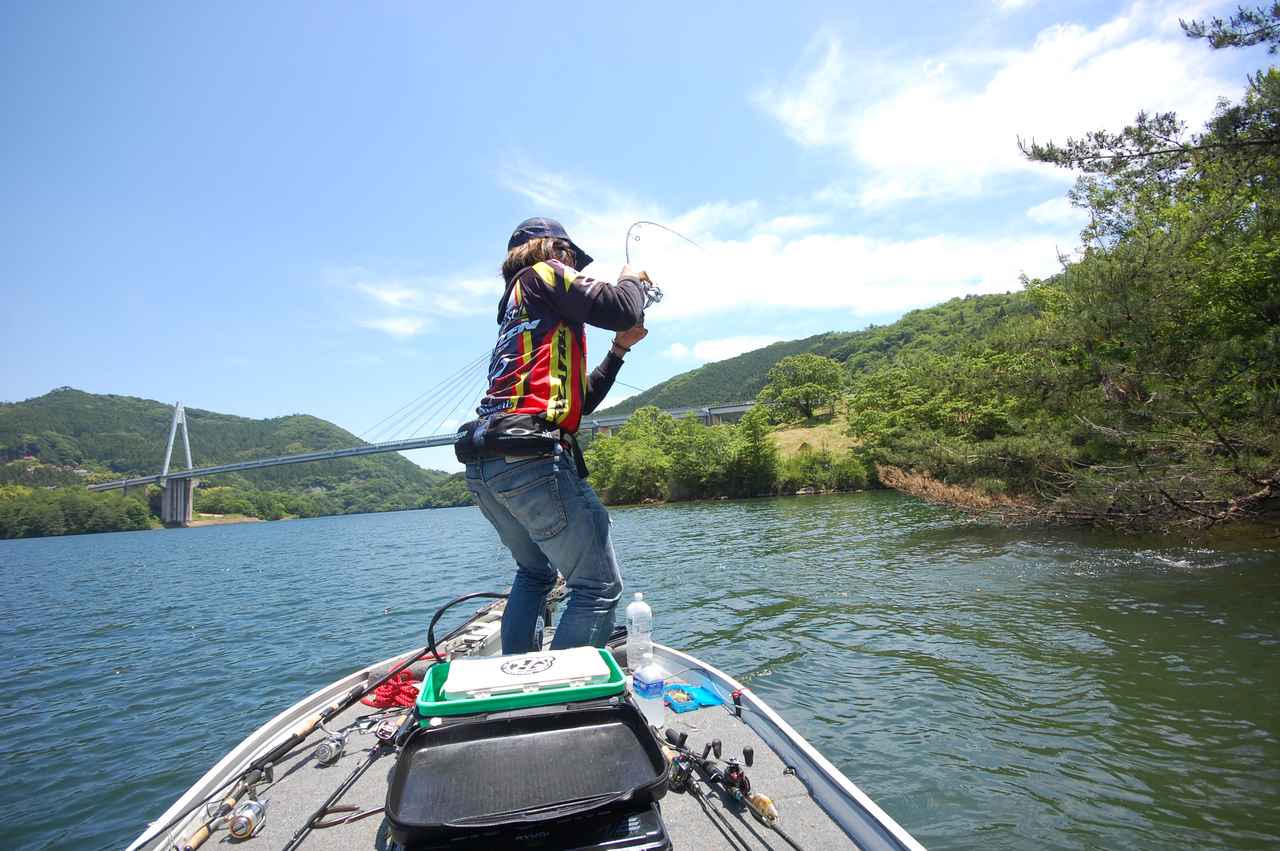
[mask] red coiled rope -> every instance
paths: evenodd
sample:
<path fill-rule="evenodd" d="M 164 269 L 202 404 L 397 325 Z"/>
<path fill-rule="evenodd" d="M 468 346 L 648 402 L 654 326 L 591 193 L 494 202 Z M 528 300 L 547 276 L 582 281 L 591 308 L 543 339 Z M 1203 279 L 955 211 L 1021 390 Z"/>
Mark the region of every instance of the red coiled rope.
<path fill-rule="evenodd" d="M 411 707 L 415 705 L 419 694 L 420 684 L 414 681 L 413 677 L 409 670 L 405 670 L 376 688 L 374 692 L 364 697 L 360 702 L 371 707 L 381 709 L 397 707 Z"/>

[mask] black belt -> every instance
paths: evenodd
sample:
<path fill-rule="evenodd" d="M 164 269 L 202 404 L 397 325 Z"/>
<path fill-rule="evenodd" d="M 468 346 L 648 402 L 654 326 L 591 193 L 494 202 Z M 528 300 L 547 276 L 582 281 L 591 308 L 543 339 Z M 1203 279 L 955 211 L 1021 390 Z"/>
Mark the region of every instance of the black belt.
<path fill-rule="evenodd" d="M 585 479 L 587 472 L 584 459 L 575 435 L 561 430 L 534 416 L 521 415 L 498 415 L 471 421 L 459 428 L 454 444 L 456 459 L 464 464 L 496 459 L 519 460 L 568 454 L 573 458 L 579 476 Z"/>

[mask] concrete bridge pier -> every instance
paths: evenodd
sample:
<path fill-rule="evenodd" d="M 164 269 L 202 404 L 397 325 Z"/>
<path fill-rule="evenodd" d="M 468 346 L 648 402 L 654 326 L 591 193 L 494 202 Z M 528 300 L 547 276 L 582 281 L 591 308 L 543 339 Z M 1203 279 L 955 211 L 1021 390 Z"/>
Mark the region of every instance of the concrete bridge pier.
<path fill-rule="evenodd" d="M 161 499 L 161 519 L 166 527 L 188 527 L 192 520 L 193 496 L 197 480 L 190 478 L 171 478 L 164 481 Z"/>

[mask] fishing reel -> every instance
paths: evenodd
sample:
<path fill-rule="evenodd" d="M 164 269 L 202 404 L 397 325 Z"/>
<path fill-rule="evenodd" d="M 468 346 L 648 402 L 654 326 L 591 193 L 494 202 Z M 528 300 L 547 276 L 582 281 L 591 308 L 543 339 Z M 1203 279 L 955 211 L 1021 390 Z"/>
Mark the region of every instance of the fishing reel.
<path fill-rule="evenodd" d="M 667 226 L 657 222 L 646 220 L 638 220 L 629 226 L 626 233 L 624 254 L 628 267 L 632 261 L 630 256 L 631 242 L 640 242 L 641 236 L 634 232 L 638 227 L 647 226 L 653 226 L 667 232 L 700 250 L 702 246 L 690 238 Z M 663 297 L 662 290 L 650 279 L 646 273 L 641 272 L 639 276 L 641 285 L 645 293 L 645 309 L 660 302 Z"/>
<path fill-rule="evenodd" d="M 723 781 L 726 789 L 745 798 L 751 794 L 751 784 L 743 768 L 736 759 L 730 758 L 723 773 Z M 750 767 L 753 762 L 754 753 L 752 748 L 749 746 L 744 749 L 743 756 L 746 766 Z"/>
<path fill-rule="evenodd" d="M 688 788 L 693 772 L 693 764 L 685 755 L 678 755 L 672 760 L 669 778 L 669 788 L 676 793 L 683 792 Z"/>
<path fill-rule="evenodd" d="M 251 838 L 261 831 L 265 823 L 267 812 L 266 802 L 255 798 L 244 801 L 237 805 L 228 818 L 227 829 L 232 838 L 239 840 L 245 840 Z"/>
<path fill-rule="evenodd" d="M 377 740 L 385 745 L 395 744 L 404 723 L 393 718 L 386 718 L 380 722 L 374 730 L 374 735 Z"/>
<path fill-rule="evenodd" d="M 664 294 L 660 287 L 649 277 L 648 273 L 641 271 L 638 276 L 640 284 L 644 293 L 645 301 L 644 309 L 647 309 L 662 301 Z"/>
<path fill-rule="evenodd" d="M 317 745 L 315 751 L 315 756 L 317 764 L 325 766 L 331 765 L 337 762 L 343 754 L 346 742 L 346 734 L 331 733 Z"/>
<path fill-rule="evenodd" d="M 248 785 L 244 792 L 248 797 L 233 806 L 234 796 L 220 801 L 211 801 L 206 806 L 206 813 L 208 817 L 208 827 L 224 825 L 233 839 L 242 840 L 251 838 L 262 830 L 267 816 L 267 802 L 257 798 L 253 786 L 261 779 L 266 779 L 260 771 L 258 779 Z"/>

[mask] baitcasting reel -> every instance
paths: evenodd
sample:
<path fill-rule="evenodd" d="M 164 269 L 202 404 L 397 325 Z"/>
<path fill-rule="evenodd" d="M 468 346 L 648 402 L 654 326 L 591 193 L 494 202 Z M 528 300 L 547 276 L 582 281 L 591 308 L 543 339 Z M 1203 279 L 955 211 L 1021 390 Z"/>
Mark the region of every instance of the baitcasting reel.
<path fill-rule="evenodd" d="M 381 721 L 374 730 L 374 736 L 381 742 L 385 744 L 390 744 L 395 742 L 400 731 L 402 723 L 393 718 L 388 718 Z"/>

